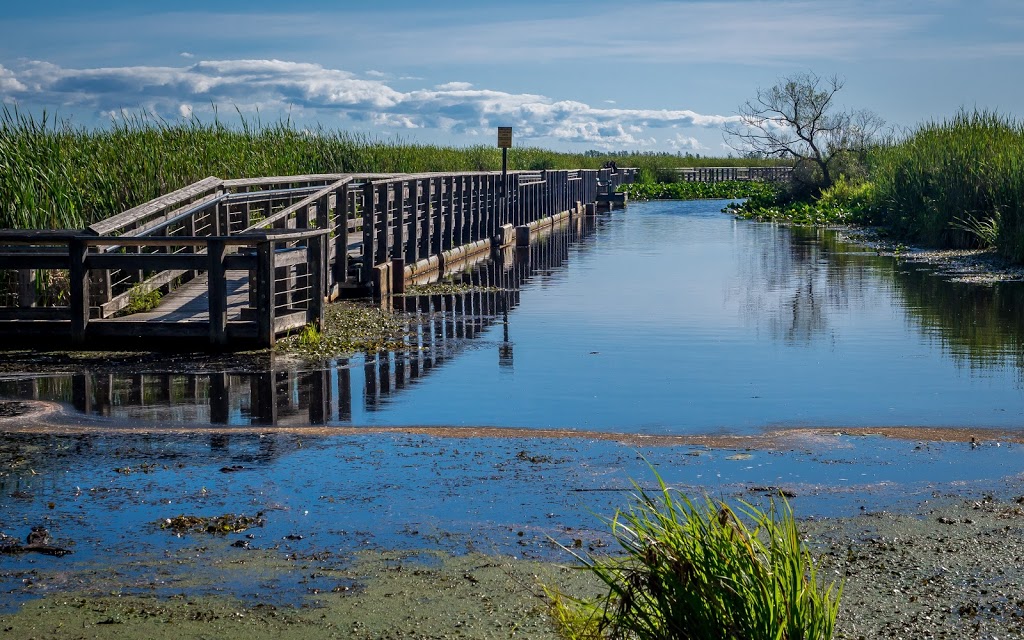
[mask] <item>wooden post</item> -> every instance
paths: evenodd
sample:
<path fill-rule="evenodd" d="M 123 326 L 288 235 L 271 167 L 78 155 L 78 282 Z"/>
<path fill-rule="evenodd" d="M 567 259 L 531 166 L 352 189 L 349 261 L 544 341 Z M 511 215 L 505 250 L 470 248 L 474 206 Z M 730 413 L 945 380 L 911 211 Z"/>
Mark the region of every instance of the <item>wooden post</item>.
<path fill-rule="evenodd" d="M 80 237 L 70 238 L 68 246 L 70 267 L 69 272 L 71 328 L 71 337 L 73 344 L 81 346 L 85 344 L 90 311 L 89 306 L 89 281 L 86 263 L 88 247 L 86 239 Z"/>
<path fill-rule="evenodd" d="M 407 228 L 408 218 L 406 210 L 407 201 L 405 196 L 407 183 L 403 181 L 394 183 L 394 198 L 395 202 L 394 215 L 394 223 L 393 244 L 390 256 L 393 259 L 400 259 L 404 258 L 405 254 L 407 235 Z"/>
<path fill-rule="evenodd" d="M 376 260 L 376 238 L 375 223 L 376 217 L 375 213 L 376 207 L 375 202 L 376 188 L 371 182 L 366 182 L 363 186 L 363 237 L 362 246 L 363 258 L 361 282 L 365 284 L 371 283 Z"/>
<path fill-rule="evenodd" d="M 443 202 L 443 178 L 431 178 L 430 181 L 432 186 L 431 203 L 431 214 L 433 218 L 433 225 L 431 254 L 440 254 L 444 249 L 444 244 L 445 222 Z"/>
<path fill-rule="evenodd" d="M 410 211 L 407 244 L 405 254 L 405 259 L 408 264 L 415 264 L 419 258 L 420 252 L 420 240 L 421 226 L 419 222 L 421 200 L 419 196 L 420 182 L 417 180 L 408 182 L 409 194 L 409 203 Z"/>
<path fill-rule="evenodd" d="M 422 197 L 419 201 L 422 203 L 423 208 L 421 220 L 421 229 L 419 233 L 420 243 L 419 256 L 425 258 L 432 256 L 431 246 L 432 240 L 431 227 L 433 215 L 433 207 L 432 190 L 433 180 L 424 178 L 421 182 L 423 192 Z"/>
<path fill-rule="evenodd" d="M 452 248 L 455 234 L 455 216 L 454 207 L 455 203 L 454 192 L 455 179 L 451 176 L 447 176 L 442 179 L 444 208 L 443 215 L 443 229 L 442 233 L 443 241 L 442 246 L 439 248 L 444 251 Z"/>
<path fill-rule="evenodd" d="M 257 245 L 257 276 L 256 280 L 257 292 L 257 339 L 259 344 L 264 347 L 272 347 L 276 339 L 274 327 L 275 321 L 275 291 L 273 255 L 273 242 L 269 240 L 262 240 Z"/>
<path fill-rule="evenodd" d="M 208 242 L 207 247 L 209 262 L 208 275 L 209 335 L 211 344 L 218 346 L 227 345 L 227 305 L 226 274 L 224 265 L 227 249 L 223 238 L 211 238 Z"/>
<path fill-rule="evenodd" d="M 20 308 L 30 308 L 37 306 L 36 295 L 36 287 L 37 271 L 33 269 L 22 269 L 18 271 L 18 303 Z"/>
<path fill-rule="evenodd" d="M 405 291 L 405 261 L 400 258 L 396 258 L 391 261 L 391 285 L 390 294 L 403 294 Z"/>
<path fill-rule="evenodd" d="M 309 298 L 307 306 L 307 324 L 313 324 L 318 328 L 323 327 L 326 265 L 326 255 L 324 242 L 325 236 L 317 235 L 308 239 L 307 244 L 307 250 Z"/>
<path fill-rule="evenodd" d="M 464 179 L 462 175 L 454 179 L 453 190 L 453 230 L 452 247 L 456 247 L 461 246 L 464 242 L 465 221 L 464 194 Z"/>
<path fill-rule="evenodd" d="M 390 256 L 389 248 L 391 239 L 390 227 L 390 195 L 389 184 L 384 183 L 377 185 L 378 197 L 378 202 L 375 213 L 377 217 L 375 221 L 375 225 L 379 225 L 377 232 L 376 262 L 382 262 L 387 260 Z"/>
<path fill-rule="evenodd" d="M 335 252 L 333 266 L 333 281 L 340 286 L 347 281 L 348 273 L 348 222 L 351 210 L 347 186 L 343 186 L 335 191 Z"/>

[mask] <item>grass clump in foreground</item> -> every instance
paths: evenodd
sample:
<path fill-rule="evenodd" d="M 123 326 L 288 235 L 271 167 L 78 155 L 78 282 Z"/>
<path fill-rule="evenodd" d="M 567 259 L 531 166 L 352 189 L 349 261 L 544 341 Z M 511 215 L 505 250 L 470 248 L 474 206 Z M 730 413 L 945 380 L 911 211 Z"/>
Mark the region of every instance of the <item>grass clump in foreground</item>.
<path fill-rule="evenodd" d="M 606 597 L 581 601 L 550 590 L 554 618 L 566 639 L 628 638 L 634 639 L 829 640 L 833 634 L 843 585 L 823 584 L 818 575 L 818 566 L 800 538 L 791 508 L 783 498 L 763 510 L 745 503 L 736 511 L 725 503 L 707 498 L 697 505 L 678 492 L 670 491 L 659 477 L 660 495 L 650 495 L 637 487 L 636 503 L 627 512 L 619 511 L 610 521 L 613 535 L 627 555 L 620 557 L 575 556 L 609 587 Z"/>

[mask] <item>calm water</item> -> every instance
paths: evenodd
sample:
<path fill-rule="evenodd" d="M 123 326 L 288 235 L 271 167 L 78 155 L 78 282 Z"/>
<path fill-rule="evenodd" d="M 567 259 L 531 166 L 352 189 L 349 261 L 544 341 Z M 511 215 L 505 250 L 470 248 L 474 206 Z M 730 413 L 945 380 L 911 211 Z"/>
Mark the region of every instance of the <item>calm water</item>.
<path fill-rule="evenodd" d="M 956 425 L 1019 427 L 1024 409 L 1020 353 L 1024 292 L 1019 282 L 982 287 L 956 283 L 839 240 L 833 233 L 793 230 L 735 220 L 718 212 L 722 202 L 636 204 L 577 231 L 556 234 L 520 255 L 477 266 L 464 280 L 487 288 L 468 295 L 405 298 L 412 349 L 408 354 L 365 354 L 313 368 L 270 356 L 230 358 L 129 355 L 91 360 L 52 354 L 8 355 L 2 363 L 0 398 L 37 397 L 66 402 L 73 420 L 104 425 L 151 425 L 146 433 L 113 430 L 69 435 L 9 434 L 0 437 L 0 532 L 22 540 L 34 524 L 46 525 L 57 544 L 75 550 L 67 557 L 0 556 L 0 613 L 38 595 L 66 590 L 153 594 L 226 593 L 259 601 L 305 603 L 312 588 L 330 591 L 332 580 L 300 569 L 269 574 L 256 568 L 226 576 L 221 560 L 237 560 L 242 535 L 176 537 L 158 524 L 179 514 L 266 514 L 265 526 L 252 530 L 252 547 L 322 562 L 371 548 L 477 550 L 569 560 L 551 541 L 611 544 L 606 525 L 595 518 L 628 504 L 633 480 L 650 487 L 653 466 L 667 483 L 691 494 L 760 501 L 771 487 L 785 487 L 799 515 L 849 515 L 906 506 L 952 491 L 959 495 L 1021 492 L 1020 447 L 983 438 L 981 446 L 842 436 L 789 441 L 779 450 L 717 450 L 688 445 L 647 447 L 588 438 L 514 438 L 347 432 L 329 437 L 244 428 L 160 433 L 165 424 L 498 425 L 660 433 L 753 432 L 776 425 Z"/>
<path fill-rule="evenodd" d="M 369 425 L 483 425 L 654 433 L 749 432 L 780 425 L 910 425 L 1015 427 L 1024 424 L 1024 395 L 1019 348 L 1024 295 L 1020 282 L 986 286 L 959 284 L 839 239 L 834 232 L 797 230 L 737 220 L 720 213 L 722 201 L 636 203 L 584 230 L 559 233 L 532 249 L 531 254 L 477 267 L 466 281 L 514 291 L 405 299 L 415 348 L 412 354 L 365 354 L 315 367 L 269 357 L 245 365 L 125 359 L 125 364 L 77 365 L 75 375 L 7 376 L 0 389 L 6 397 L 35 395 L 58 399 L 97 419 L 123 421 Z"/>

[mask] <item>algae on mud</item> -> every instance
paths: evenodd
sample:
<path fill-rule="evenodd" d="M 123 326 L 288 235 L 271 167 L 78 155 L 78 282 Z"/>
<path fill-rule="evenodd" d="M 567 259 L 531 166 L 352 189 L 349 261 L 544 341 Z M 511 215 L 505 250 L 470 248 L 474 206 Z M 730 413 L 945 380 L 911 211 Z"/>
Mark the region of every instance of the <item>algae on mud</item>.
<path fill-rule="evenodd" d="M 481 638 L 505 638 L 516 635 L 532 638 L 559 638 L 549 620 L 548 607 L 540 583 L 557 582 L 574 594 L 593 596 L 600 588 L 587 574 L 556 564 L 518 560 L 508 557 L 473 554 L 455 557 L 438 553 L 362 552 L 342 567 L 324 567 L 326 563 L 301 560 L 285 562 L 267 557 L 252 562 L 271 575 L 277 571 L 302 571 L 318 577 L 331 588 L 310 587 L 302 601 L 292 605 L 277 603 L 272 593 L 244 601 L 224 596 L 190 596 L 183 593 L 166 598 L 144 595 L 58 593 L 27 603 L 12 615 L 0 616 L 1 638 L 76 638 L 85 635 L 98 638 L 141 638 L 219 637 L 278 638 L 338 637 L 366 639 L 411 637 L 420 638 L 462 637 Z M 254 552 L 238 552 L 255 559 Z"/>

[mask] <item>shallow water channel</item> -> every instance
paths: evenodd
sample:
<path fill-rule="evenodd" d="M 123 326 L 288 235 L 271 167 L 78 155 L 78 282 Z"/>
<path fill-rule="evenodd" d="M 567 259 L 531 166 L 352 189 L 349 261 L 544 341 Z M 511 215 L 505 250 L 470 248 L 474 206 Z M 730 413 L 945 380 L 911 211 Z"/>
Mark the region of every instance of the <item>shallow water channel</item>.
<path fill-rule="evenodd" d="M 654 434 L 755 431 L 774 426 L 939 426 L 1016 427 L 1024 424 L 1020 339 L 1024 321 L 1024 288 L 1018 281 L 984 286 L 950 282 L 923 268 L 845 241 L 834 231 L 794 229 L 732 219 L 720 212 L 722 201 L 638 203 L 583 230 L 564 230 L 533 247 L 530 255 L 477 266 L 464 280 L 490 290 L 453 295 L 401 298 L 395 302 L 408 311 L 411 353 L 362 354 L 316 366 L 273 355 L 231 361 L 133 358 L 84 361 L 49 371 L 34 353 L 26 362 L 35 372 L 10 371 L 0 379 L 0 397 L 35 397 L 60 401 L 81 414 L 113 423 L 184 424 L 459 425 L 575 429 Z"/>
<path fill-rule="evenodd" d="M 408 318 L 410 350 L 401 353 L 363 354 L 315 366 L 282 356 L 178 357 L 121 354 L 95 359 L 42 354 L 9 355 L 0 374 L 0 399 L 42 399 L 65 405 L 57 426 L 82 427 L 70 434 L 11 434 L 0 437 L 0 532 L 23 539 L 30 526 L 43 523 L 72 556 L 0 556 L 0 609 L 34 595 L 70 590 L 169 592 L 201 590 L 245 596 L 271 591 L 296 600 L 334 583 L 264 563 L 245 570 L 232 564 L 244 536 L 173 535 L 158 524 L 176 515 L 264 514 L 248 545 L 289 558 L 324 558 L 368 548 L 498 551 L 528 557 L 566 557 L 551 541 L 596 548 L 608 543 L 607 529 L 595 518 L 627 503 L 632 478 L 649 487 L 653 465 L 667 482 L 686 490 L 752 499 L 786 488 L 799 515 L 849 514 L 890 507 L 945 491 L 969 492 L 1021 486 L 1019 446 L 980 436 L 978 446 L 867 436 L 789 436 L 773 447 L 674 445 L 598 438 L 608 432 L 657 436 L 708 434 L 761 435 L 786 427 L 927 426 L 1014 430 L 1024 425 L 1021 341 L 1024 329 L 1023 283 L 968 285 L 853 243 L 834 231 L 794 229 L 733 219 L 721 213 L 722 201 L 641 203 L 548 236 L 525 253 L 478 265 L 459 280 L 478 288 L 458 295 L 409 296 L 396 301 Z M 381 426 L 520 427 L 507 433 L 379 431 Z M 530 436 L 530 429 L 574 429 L 572 434 Z M 274 428 L 326 425 L 315 434 Z"/>

